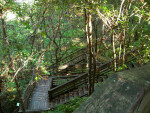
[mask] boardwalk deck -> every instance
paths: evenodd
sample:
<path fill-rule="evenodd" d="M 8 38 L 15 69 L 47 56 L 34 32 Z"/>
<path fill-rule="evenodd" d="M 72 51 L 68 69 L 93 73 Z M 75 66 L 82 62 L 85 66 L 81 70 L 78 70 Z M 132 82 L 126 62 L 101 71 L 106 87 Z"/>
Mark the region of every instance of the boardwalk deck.
<path fill-rule="evenodd" d="M 50 108 L 48 96 L 48 90 L 50 85 L 49 78 L 50 77 L 45 77 L 43 78 L 37 82 L 37 84 L 33 92 L 32 97 L 31 95 L 29 102 L 30 100 L 28 107 L 28 109 L 26 111 L 28 112 L 33 111 L 31 112 L 35 111 L 33 112 L 39 111 L 37 112 L 42 111 L 49 110 Z"/>

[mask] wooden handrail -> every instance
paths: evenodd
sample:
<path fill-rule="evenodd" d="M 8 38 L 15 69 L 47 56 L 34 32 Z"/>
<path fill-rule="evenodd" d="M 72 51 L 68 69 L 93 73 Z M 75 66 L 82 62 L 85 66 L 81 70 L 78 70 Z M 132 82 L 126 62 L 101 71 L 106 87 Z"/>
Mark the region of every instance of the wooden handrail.
<path fill-rule="evenodd" d="M 67 80 L 69 78 L 74 79 L 76 77 L 80 76 L 82 74 L 78 74 L 74 75 L 65 76 L 61 76 L 51 77 L 51 79 L 52 79 L 50 83 L 51 87 L 50 89 L 54 88 L 54 84 L 55 86 L 54 81 L 56 80 L 60 80 L 64 79 Z"/>
<path fill-rule="evenodd" d="M 80 54 L 74 58 L 73 58 L 70 60 L 62 64 L 64 65 L 68 64 L 69 66 L 70 62 L 72 62 L 74 60 L 82 57 L 83 58 L 87 56 L 85 55 L 87 54 L 84 53 Z"/>
<path fill-rule="evenodd" d="M 71 66 L 83 66 L 89 64 L 87 63 L 81 63 L 79 64 L 69 64 L 69 68 Z M 61 65 L 56 65 L 52 66 L 48 66 L 45 68 L 53 69 L 57 68 Z M 97 62 L 97 66 L 98 66 L 103 63 Z"/>
<path fill-rule="evenodd" d="M 117 63 L 119 62 L 119 57 L 116 57 L 116 59 L 113 59 L 111 61 L 107 62 L 106 63 L 101 65 L 98 67 L 96 68 L 101 70 L 107 67 L 108 66 L 112 65 L 114 62 L 114 60 L 116 60 L 116 64 Z M 137 51 L 137 48 L 133 49 L 133 50 L 129 52 L 124 55 L 119 56 L 121 57 L 120 58 L 124 58 L 122 57 L 124 56 L 125 58 L 126 59 L 128 55 Z"/>
<path fill-rule="evenodd" d="M 78 55 L 78 56 L 74 58 L 69 61 L 65 62 L 63 65 L 55 66 L 49 66 L 45 68 L 50 69 L 52 69 L 48 71 L 50 72 L 54 72 L 57 71 L 55 72 L 60 71 L 58 72 L 65 70 L 66 68 L 64 69 L 58 69 L 58 67 L 65 65 L 67 65 L 67 68 L 68 70 L 68 67 L 71 67 L 78 64 L 72 64 L 68 62 L 71 62 L 76 59 L 78 59 L 78 57 L 82 56 L 86 56 L 86 54 L 84 53 L 80 55 Z M 82 57 L 83 58 L 79 60 L 81 61 L 86 58 Z M 86 63 L 82 64 L 80 65 L 86 65 L 84 64 Z"/>
<path fill-rule="evenodd" d="M 33 71 L 35 71 L 33 68 L 32 77 L 29 83 L 25 89 L 23 93 L 23 102 L 25 109 L 27 109 L 30 95 L 31 95 L 34 89 L 36 84 L 35 79 L 35 72 Z M 21 109 L 21 107 L 19 111 L 23 111 Z"/>
<path fill-rule="evenodd" d="M 68 55 L 63 58 L 57 58 L 59 59 L 58 62 L 62 62 L 60 61 L 65 62 L 62 60 L 65 60 L 71 57 L 72 57 L 76 54 L 78 54 L 82 51 L 87 50 L 84 48 L 80 49 L 78 49 L 72 53 Z M 52 63 L 54 64 L 50 64 L 52 65 L 47 67 L 50 67 L 56 65 L 56 63 Z"/>
<path fill-rule="evenodd" d="M 80 76 L 77 74 L 74 75 L 62 76 L 51 77 L 54 79 L 63 79 L 70 78 L 74 78 Z"/>
<path fill-rule="evenodd" d="M 82 52 L 86 50 L 86 48 L 81 48 L 83 49 L 80 49 L 76 51 L 75 51 L 69 55 L 59 60 L 62 61 L 74 56 L 76 54 L 80 54 L 78 53 Z"/>
<path fill-rule="evenodd" d="M 68 55 L 63 58 L 59 57 L 58 60 L 59 58 L 58 62 L 62 61 L 63 60 L 77 52 L 81 50 L 85 49 L 87 48 L 82 48 L 80 49 L 76 49 L 75 51 Z M 82 40 L 78 43 L 72 46 L 77 46 L 78 45 L 87 38 L 83 38 L 83 40 Z M 53 65 L 57 64 L 55 63 L 51 64 Z M 67 49 L 66 51 L 70 50 L 71 49 Z M 65 54 L 66 53 L 62 54 L 61 56 Z"/>
<path fill-rule="evenodd" d="M 78 64 L 71 64 L 68 66 L 74 66 L 79 65 L 80 66 L 88 64 L 86 63 L 82 63 Z M 47 68 L 52 69 L 57 68 L 61 65 L 57 65 L 53 66 L 47 66 Z M 98 62 L 98 64 L 99 64 L 99 63 Z"/>

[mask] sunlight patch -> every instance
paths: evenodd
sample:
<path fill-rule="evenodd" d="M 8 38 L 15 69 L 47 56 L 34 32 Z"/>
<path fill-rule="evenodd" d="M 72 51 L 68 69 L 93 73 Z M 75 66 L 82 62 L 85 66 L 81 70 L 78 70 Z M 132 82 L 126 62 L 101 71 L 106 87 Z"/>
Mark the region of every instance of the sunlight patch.
<path fill-rule="evenodd" d="M 19 3 L 20 4 L 26 3 L 27 4 L 32 5 L 33 4 L 35 0 L 16 0 L 15 2 Z"/>
<path fill-rule="evenodd" d="M 75 38 L 71 40 L 74 42 L 79 42 L 81 40 L 79 38 Z"/>
<path fill-rule="evenodd" d="M 5 15 L 6 17 L 6 21 L 12 21 L 16 19 L 16 14 L 12 13 L 14 12 L 8 11 L 7 11 Z"/>
<path fill-rule="evenodd" d="M 58 67 L 59 70 L 65 69 L 69 66 L 67 65 L 63 65 Z"/>

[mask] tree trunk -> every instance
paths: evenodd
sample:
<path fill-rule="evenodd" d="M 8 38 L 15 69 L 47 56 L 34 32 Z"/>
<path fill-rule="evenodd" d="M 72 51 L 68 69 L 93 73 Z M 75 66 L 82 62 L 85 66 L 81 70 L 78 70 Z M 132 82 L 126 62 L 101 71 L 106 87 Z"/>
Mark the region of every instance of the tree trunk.
<path fill-rule="evenodd" d="M 89 9 L 89 33 L 88 37 L 89 41 L 89 75 L 88 73 L 89 77 L 88 81 L 89 83 L 89 95 L 91 95 L 92 91 L 92 84 L 93 86 L 92 79 L 92 23 L 91 19 L 92 21 L 91 9 Z"/>
<path fill-rule="evenodd" d="M 91 9 L 89 9 L 89 29 L 88 26 L 88 21 L 86 13 L 86 9 L 84 7 L 85 17 L 85 35 L 87 38 L 87 43 L 89 50 L 89 65 L 88 80 L 88 85 L 89 83 L 88 90 L 89 90 L 88 93 L 89 97 L 94 89 L 92 86 L 95 86 L 93 85 L 92 74 L 92 24 L 91 17 L 92 19 L 91 13 Z"/>
<path fill-rule="evenodd" d="M 96 58 L 94 54 L 95 53 L 92 53 L 93 61 L 93 72 L 92 75 L 93 75 L 92 79 L 93 77 L 92 82 L 92 94 L 94 91 L 94 87 L 95 79 L 97 78 L 96 75 Z M 95 80 L 98 81 L 98 80 L 99 79 Z"/>
<path fill-rule="evenodd" d="M 122 50 L 122 32 L 120 37 L 120 41 L 119 54 L 119 61 L 118 65 L 120 65 L 120 62 Z"/>
<path fill-rule="evenodd" d="M 125 37 L 126 33 L 124 32 L 126 32 L 124 27 L 124 31 L 123 44 L 123 66 L 125 63 Z"/>
<path fill-rule="evenodd" d="M 113 48 L 114 60 L 114 71 L 116 71 L 116 58 L 115 45 L 115 41 L 114 30 L 112 35 L 113 37 Z"/>
<path fill-rule="evenodd" d="M 86 12 L 86 8 L 84 8 L 85 18 L 85 35 L 87 39 L 87 46 L 89 44 L 88 33 L 88 21 Z"/>
<path fill-rule="evenodd" d="M 93 22 L 94 29 L 95 35 L 95 53 L 97 53 L 97 38 L 98 40 L 97 31 L 97 23 Z"/>

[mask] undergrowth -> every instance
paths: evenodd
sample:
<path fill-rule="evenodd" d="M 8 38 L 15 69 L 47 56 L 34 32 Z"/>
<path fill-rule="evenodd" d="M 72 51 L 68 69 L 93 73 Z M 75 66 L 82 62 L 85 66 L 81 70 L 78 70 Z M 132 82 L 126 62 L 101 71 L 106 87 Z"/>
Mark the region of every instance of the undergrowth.
<path fill-rule="evenodd" d="M 77 98 L 72 98 L 70 101 L 65 104 L 61 104 L 56 107 L 56 108 L 49 111 L 43 112 L 44 113 L 71 113 L 77 109 L 75 108 L 77 108 L 89 97 L 81 97 L 83 98 L 79 97 L 75 97 Z"/>

